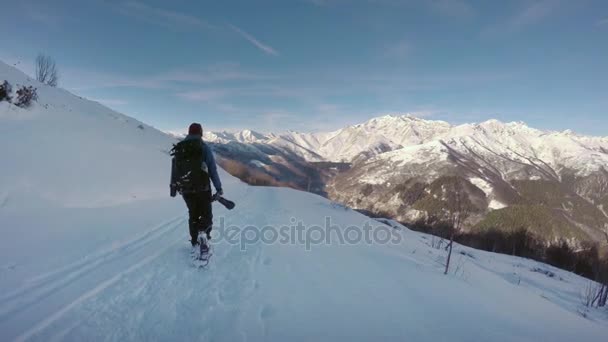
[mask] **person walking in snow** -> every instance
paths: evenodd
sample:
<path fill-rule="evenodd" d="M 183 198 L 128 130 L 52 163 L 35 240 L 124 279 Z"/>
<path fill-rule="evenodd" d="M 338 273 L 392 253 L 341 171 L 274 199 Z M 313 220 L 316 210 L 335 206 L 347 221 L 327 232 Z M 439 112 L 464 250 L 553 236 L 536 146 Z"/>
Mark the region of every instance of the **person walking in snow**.
<path fill-rule="evenodd" d="M 189 229 L 192 247 L 200 245 L 201 254 L 208 252 L 208 241 L 211 237 L 212 223 L 212 199 L 210 179 L 219 197 L 223 194 L 222 185 L 218 173 L 215 159 L 211 149 L 202 139 L 203 130 L 199 123 L 192 123 L 189 127 L 188 134 L 182 141 L 174 145 L 171 154 L 173 156 L 170 189 L 170 195 L 174 198 L 178 192 L 184 197 L 189 213 Z"/>

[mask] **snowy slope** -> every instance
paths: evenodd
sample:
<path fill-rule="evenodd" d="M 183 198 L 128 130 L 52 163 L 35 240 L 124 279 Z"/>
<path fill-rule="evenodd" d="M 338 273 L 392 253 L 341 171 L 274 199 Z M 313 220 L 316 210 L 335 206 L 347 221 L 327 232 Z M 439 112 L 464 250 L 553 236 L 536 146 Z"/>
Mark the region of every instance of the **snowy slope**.
<path fill-rule="evenodd" d="M 151 127 L 109 109 L 97 103 L 76 96 L 62 89 L 48 87 L 30 79 L 18 70 L 0 62 L 0 80 L 8 80 L 15 90 L 20 85 L 32 85 L 38 89 L 39 100 L 31 108 L 22 109 L 5 102 L 0 102 L 0 153 L 2 160 L 0 171 L 0 232 L 3 237 L 0 252 L 0 293 L 9 293 L 26 280 L 50 269 L 57 269 L 89 253 L 97 251 L 139 232 L 152 224 L 183 212 L 182 204 L 167 200 L 167 184 L 169 169 L 166 151 L 172 142 L 171 138 Z"/>
<path fill-rule="evenodd" d="M 210 340 L 217 341 L 252 340 L 373 340 L 377 339 L 427 341 L 443 340 L 448 335 L 452 341 L 490 340 L 501 341 L 573 341 L 603 341 L 608 331 L 606 312 L 591 311 L 587 320 L 580 315 L 580 293 L 587 282 L 577 276 L 527 260 L 460 248 L 454 262 L 455 272 L 447 276 L 441 275 L 444 252 L 429 247 L 431 237 L 400 228 L 401 243 L 393 245 L 313 246 L 310 252 L 301 245 L 251 243 L 243 251 L 236 245 L 220 242 L 214 245 L 214 254 L 210 268 L 203 271 L 190 267 L 185 235 L 185 217 L 182 215 L 149 228 L 125 241 L 114 242 L 106 250 L 78 258 L 58 269 L 49 268 L 0 297 L 0 330 L 5 340 L 116 340 Z M 341 227 L 360 225 L 367 219 L 359 214 L 332 206 L 328 201 L 313 195 L 286 189 L 248 187 L 231 182 L 227 192 L 239 199 L 239 210 L 228 213 L 220 209 L 216 216 L 225 217 L 225 225 L 290 225 L 289 216 L 308 224 L 323 224 L 326 215 Z M 540 272 L 555 273 L 552 278 Z"/>
<path fill-rule="evenodd" d="M 159 178 L 168 179 L 167 163 L 161 158 L 170 146 L 171 139 L 156 129 L 104 107 L 99 103 L 80 98 L 62 89 L 52 88 L 29 79 L 18 70 L 0 63 L 0 80 L 9 80 L 15 91 L 18 85 L 33 85 L 38 88 L 39 101 L 28 109 L 22 109 L 4 102 L 0 103 L 0 135 L 2 139 L 0 150 L 3 160 L 2 172 L 0 172 L 0 196 L 9 206 L 19 198 L 27 197 L 29 202 L 34 199 L 48 202 L 54 205 L 72 207 L 96 207 L 128 202 L 138 199 L 154 199 L 166 196 L 166 184 L 157 184 Z"/>
<path fill-rule="evenodd" d="M 174 139 L 138 122 L 63 91 L 38 85 L 42 104 L 25 111 L 3 104 L 0 120 L 3 165 L 0 174 L 3 197 L 0 214 L 0 341 L 128 341 L 209 340 L 213 341 L 356 340 L 469 341 L 473 340 L 516 341 L 603 341 L 608 333 L 607 313 L 590 309 L 584 319 L 580 313 L 580 293 L 588 282 L 580 277 L 536 262 L 457 247 L 453 271 L 445 277 L 442 273 L 443 252 L 429 247 L 432 238 L 387 221 L 394 229 L 312 194 L 281 188 L 250 187 L 221 172 L 227 196 L 237 201 L 237 208 L 229 212 L 215 204 L 214 256 L 208 270 L 192 268 L 187 240 L 187 218 L 182 200 L 167 198 L 168 157 L 164 152 Z M 242 240 L 244 248 L 224 238 L 233 227 L 289 226 L 301 221 L 305 226 L 322 225 L 329 216 L 335 234 L 344 234 L 346 228 L 370 222 L 374 232 L 392 232 L 398 240 L 391 244 L 358 243 L 347 245 L 320 243 L 307 250 L 304 244 Z M 0 79 L 35 84 L 17 71 L 0 63 Z"/>

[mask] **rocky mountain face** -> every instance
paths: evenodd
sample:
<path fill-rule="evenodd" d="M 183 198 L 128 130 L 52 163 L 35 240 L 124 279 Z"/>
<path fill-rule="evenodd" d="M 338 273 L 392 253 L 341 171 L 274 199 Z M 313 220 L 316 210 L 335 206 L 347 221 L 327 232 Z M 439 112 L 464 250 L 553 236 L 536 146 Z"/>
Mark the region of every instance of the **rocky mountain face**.
<path fill-rule="evenodd" d="M 219 154 L 226 159 L 237 160 L 251 170 L 265 174 L 280 183 L 288 183 L 293 187 L 321 193 L 348 206 L 408 223 L 432 221 L 444 216 L 455 181 L 472 206 L 465 227 L 470 230 L 500 229 L 505 230 L 528 229 L 549 242 L 565 239 L 575 244 L 584 240 L 605 241 L 608 230 L 608 138 L 581 136 L 568 131 L 552 132 L 531 128 L 520 122 L 504 123 L 496 120 L 455 126 L 442 121 L 425 120 L 406 115 L 374 118 L 364 123 L 325 133 L 302 133 L 264 134 L 248 131 L 233 133 L 208 133 L 205 139 L 214 144 Z"/>

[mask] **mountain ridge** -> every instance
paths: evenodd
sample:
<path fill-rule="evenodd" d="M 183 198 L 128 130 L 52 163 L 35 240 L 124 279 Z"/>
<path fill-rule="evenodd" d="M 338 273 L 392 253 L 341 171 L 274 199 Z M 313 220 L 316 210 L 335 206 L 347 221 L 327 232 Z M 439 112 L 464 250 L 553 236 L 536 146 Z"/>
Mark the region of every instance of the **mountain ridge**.
<path fill-rule="evenodd" d="M 231 133 L 225 132 L 208 132 L 205 136 L 207 141 L 225 143 L 232 141 L 243 143 L 260 143 L 288 148 L 310 161 L 348 162 L 355 158 L 359 153 L 369 151 L 372 147 L 382 145 L 392 151 L 404 147 L 423 144 L 433 140 L 448 140 L 471 136 L 485 136 L 495 140 L 506 139 L 510 137 L 523 138 L 522 132 L 533 137 L 544 141 L 551 139 L 554 145 L 559 144 L 578 144 L 588 150 L 595 148 L 595 152 L 605 153 L 608 149 L 608 137 L 600 137 L 578 134 L 569 130 L 559 131 L 544 130 L 533 128 L 521 121 L 503 122 L 496 119 L 491 119 L 478 123 L 468 123 L 457 125 L 452 125 L 444 121 L 417 118 L 409 114 L 403 115 L 387 115 L 370 119 L 365 122 L 329 132 L 311 133 L 287 132 L 266 134 L 248 130 L 239 131 Z M 530 145 L 534 141 L 524 141 L 521 143 Z M 242 137 L 255 135 L 255 139 Z M 602 159 L 602 163 L 608 159 Z"/>
<path fill-rule="evenodd" d="M 481 122 L 452 125 L 444 121 L 424 119 L 406 115 L 386 115 L 330 132 L 312 133 L 293 132 L 264 134 L 257 132 L 255 141 L 245 138 L 252 135 L 235 133 L 217 138 L 213 134 L 205 135 L 206 140 L 224 147 L 242 145 L 261 151 L 272 149 L 272 155 L 288 154 L 309 164 L 325 166 L 314 176 L 322 180 L 323 193 L 332 199 L 361 210 L 379 212 L 406 223 L 429 219 L 434 214 L 414 203 L 408 204 L 397 199 L 414 190 L 401 187 L 405 184 L 427 184 L 423 187 L 428 191 L 432 183 L 443 177 L 456 175 L 485 194 L 485 206 L 479 208 L 480 214 L 470 220 L 469 227 L 488 227 L 489 223 L 484 221 L 490 212 L 497 210 L 506 215 L 505 220 L 510 220 L 510 206 L 539 204 L 547 210 L 557 211 L 561 224 L 569 227 L 573 235 L 565 237 L 547 234 L 546 238 L 551 241 L 562 238 L 599 241 L 603 241 L 603 233 L 608 227 L 608 216 L 603 204 L 608 196 L 608 137 L 598 137 L 576 134 L 569 130 L 561 131 L 543 130 L 531 127 L 521 121 L 505 122 L 493 119 Z M 562 202 L 528 193 L 521 182 L 528 182 L 526 186 L 543 185 L 538 189 L 548 197 L 555 196 L 562 198 Z M 328 172 L 327 167 L 348 164 L 348 170 Z M 280 171 L 272 170 L 273 177 L 281 179 Z M 298 177 L 290 177 L 291 181 L 297 183 Z"/>

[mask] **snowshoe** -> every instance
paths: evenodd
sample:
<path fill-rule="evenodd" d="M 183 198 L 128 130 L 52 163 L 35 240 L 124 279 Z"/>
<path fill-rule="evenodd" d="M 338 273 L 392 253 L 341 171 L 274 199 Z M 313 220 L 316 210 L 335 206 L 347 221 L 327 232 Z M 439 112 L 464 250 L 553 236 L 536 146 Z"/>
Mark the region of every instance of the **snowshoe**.
<path fill-rule="evenodd" d="M 200 232 L 198 238 L 197 245 L 193 245 L 193 252 L 195 259 L 195 263 L 199 268 L 207 266 L 212 255 L 210 245 L 206 233 Z"/>

